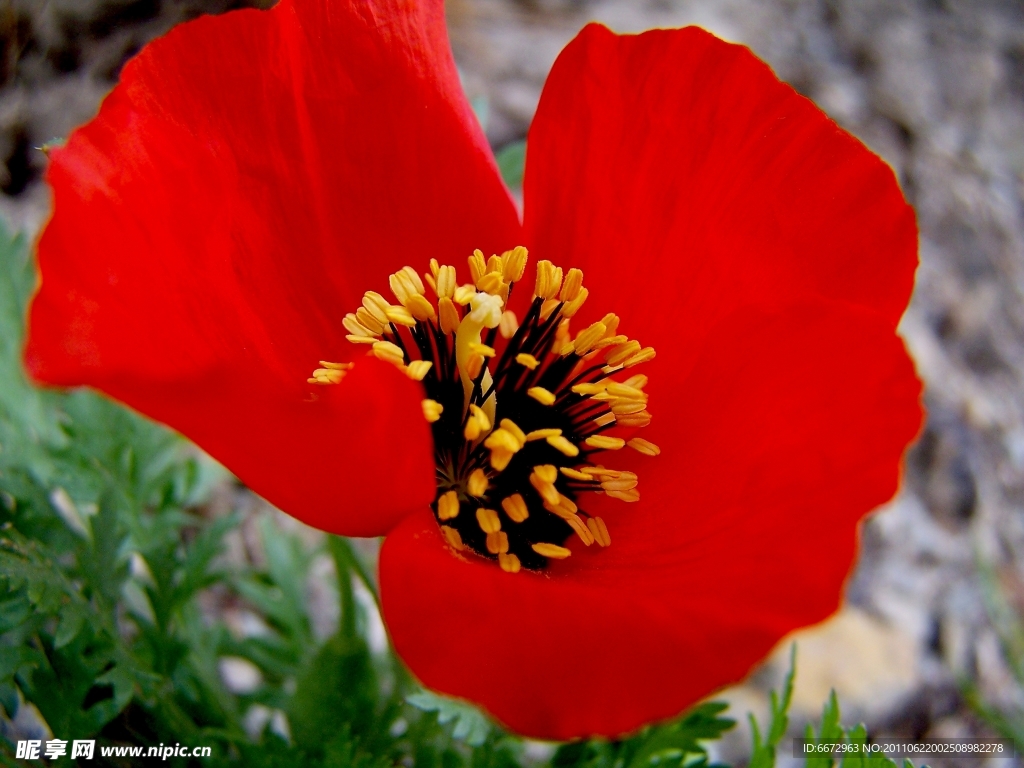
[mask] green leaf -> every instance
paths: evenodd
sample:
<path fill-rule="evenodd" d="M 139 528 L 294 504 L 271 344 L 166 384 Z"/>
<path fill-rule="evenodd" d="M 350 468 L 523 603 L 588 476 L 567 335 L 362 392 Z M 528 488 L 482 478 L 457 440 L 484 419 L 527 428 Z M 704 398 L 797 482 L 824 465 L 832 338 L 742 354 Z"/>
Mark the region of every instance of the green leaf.
<path fill-rule="evenodd" d="M 797 650 L 795 643 L 791 648 L 789 669 L 783 683 L 783 692 L 780 698 L 775 691 L 771 692 L 771 709 L 769 726 L 763 741 L 756 719 L 751 715 L 750 720 L 754 742 L 749 768 L 775 768 L 776 748 L 788 729 L 788 713 L 792 699 L 796 669 Z"/>
<path fill-rule="evenodd" d="M 406 698 L 407 703 L 422 711 L 436 713 L 438 722 L 443 725 L 452 723 L 452 737 L 475 747 L 482 746 L 493 729 L 488 717 L 469 703 L 436 694 L 424 689 L 410 694 Z"/>
<path fill-rule="evenodd" d="M 500 173 L 506 185 L 510 190 L 517 191 L 521 189 L 523 182 L 525 165 L 526 145 L 525 141 L 519 140 L 510 143 L 497 152 L 496 159 Z"/>

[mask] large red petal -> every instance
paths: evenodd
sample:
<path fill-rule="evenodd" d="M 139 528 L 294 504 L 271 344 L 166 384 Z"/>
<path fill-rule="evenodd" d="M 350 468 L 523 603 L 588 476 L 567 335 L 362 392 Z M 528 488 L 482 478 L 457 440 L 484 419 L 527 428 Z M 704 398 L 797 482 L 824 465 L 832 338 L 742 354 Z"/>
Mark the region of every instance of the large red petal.
<path fill-rule="evenodd" d="M 629 505 L 603 497 L 580 499 L 582 508 L 605 516 L 613 544 L 604 551 L 572 541 L 573 556 L 543 573 L 505 574 L 490 563 L 453 556 L 440 540 L 436 523 L 427 512 L 410 518 L 388 536 L 381 556 L 383 612 L 397 650 L 425 685 L 478 702 L 513 729 L 533 736 L 562 739 L 593 734 L 615 735 L 674 714 L 723 685 L 738 680 L 789 630 L 820 621 L 836 609 L 855 552 L 858 520 L 896 492 L 901 454 L 920 426 L 920 386 L 901 342 L 877 314 L 819 303 L 795 305 L 780 313 L 742 312 L 717 325 L 698 354 L 693 372 L 682 381 L 664 382 L 659 395 L 674 406 L 658 411 L 645 435 L 663 446 L 658 458 L 616 454 L 610 465 L 634 468 L 640 476 L 641 501 Z"/>
<path fill-rule="evenodd" d="M 191 436 L 271 501 L 314 524 L 350 534 L 383 533 L 407 510 L 433 497 L 430 435 L 414 413 L 420 394 L 396 373 L 370 365 L 335 392 L 316 389 L 319 405 L 309 406 L 306 378 L 321 358 L 345 361 L 359 352 L 344 340 L 341 316 L 357 307 L 363 290 L 386 290 L 388 273 L 407 263 L 419 266 L 431 256 L 454 259 L 476 248 L 499 249 L 517 238 L 518 220 L 479 128 L 462 94 L 447 40 L 441 0 L 283 0 L 271 12 L 245 11 L 190 22 L 151 44 L 129 64 L 97 117 L 54 153 L 48 176 L 55 192 L 55 213 L 38 245 L 43 284 L 32 306 L 26 363 L 36 380 L 63 385 L 91 384 Z"/>
<path fill-rule="evenodd" d="M 878 310 L 894 328 L 907 305 L 917 262 L 917 236 L 914 212 L 905 202 L 890 167 L 777 77 L 745 47 L 725 43 L 699 28 L 651 31 L 637 36 L 617 36 L 601 26 L 590 25 L 561 53 L 548 79 L 529 135 L 524 194 L 527 241 L 533 256 L 584 269 L 591 294 L 589 314 L 620 313 L 625 334 L 645 334 L 658 325 L 693 351 L 718 320 L 745 304 L 781 303 L 809 293 Z M 641 341 L 657 345 L 661 340 L 646 334 Z"/>

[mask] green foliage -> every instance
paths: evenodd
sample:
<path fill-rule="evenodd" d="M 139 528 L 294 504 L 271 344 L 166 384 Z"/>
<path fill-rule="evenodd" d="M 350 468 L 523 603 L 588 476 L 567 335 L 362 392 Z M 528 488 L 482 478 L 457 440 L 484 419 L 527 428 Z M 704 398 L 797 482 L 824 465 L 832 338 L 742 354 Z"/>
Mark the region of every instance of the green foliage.
<path fill-rule="evenodd" d="M 24 239 L 12 238 L 0 228 L 0 711 L 8 721 L 29 701 L 57 738 L 97 740 L 97 747 L 172 744 L 213 747 L 203 766 L 378 768 L 409 763 L 421 768 L 511 768 L 525 761 L 524 744 L 471 705 L 421 689 L 391 651 L 373 651 L 367 640 L 377 592 L 371 568 L 347 539 L 302 535 L 271 512 L 242 514 L 235 502 L 247 498 L 217 465 L 173 433 L 90 391 L 60 392 L 35 388 L 25 378 L 20 362 L 26 302 L 36 279 Z M 558 745 L 550 762 L 556 768 L 704 768 L 711 762 L 708 746 L 733 726 L 724 704 L 709 701 L 671 722 L 650 726 L 620 740 L 593 739 Z M 787 727 L 793 676 L 791 671 L 781 697 L 772 697 L 772 720 L 763 738 L 756 724 L 752 766 L 770 768 Z M 318 635 L 317 615 L 326 599 L 312 600 L 311 582 L 324 579 L 341 619 L 327 638 Z M 521 142 L 498 153 L 499 164 L 510 188 L 521 185 L 524 149 Z M 834 700 L 816 737 L 865 738 L 863 729 L 841 730 Z M 228 660 L 253 672 L 247 684 L 228 685 L 224 670 Z M 12 746 L 0 737 L 0 764 L 15 765 Z M 167 765 L 191 765 L 187 758 L 169 758 Z"/>
<path fill-rule="evenodd" d="M 1018 613 L 1005 593 L 991 564 L 978 558 L 978 572 L 987 612 L 1000 640 L 1008 665 L 1019 690 L 1024 691 L 1024 617 Z M 1024 713 L 1003 710 L 986 701 L 977 685 L 969 680 L 962 680 L 961 688 L 967 702 L 976 713 L 1003 737 L 1013 740 L 1018 750 L 1024 750 Z"/>
<path fill-rule="evenodd" d="M 496 155 L 496 159 L 500 173 L 506 185 L 512 190 L 521 190 L 524 176 L 526 145 L 524 140 L 512 142 L 501 149 Z"/>

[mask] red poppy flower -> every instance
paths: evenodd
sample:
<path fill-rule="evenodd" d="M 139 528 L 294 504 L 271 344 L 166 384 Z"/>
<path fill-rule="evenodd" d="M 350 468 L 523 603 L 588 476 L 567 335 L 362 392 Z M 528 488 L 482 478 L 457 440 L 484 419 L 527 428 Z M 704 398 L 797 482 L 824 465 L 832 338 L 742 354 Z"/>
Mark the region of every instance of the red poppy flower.
<path fill-rule="evenodd" d="M 270 501 L 314 526 L 347 535 L 387 535 L 380 564 L 384 616 L 397 651 L 427 686 L 480 703 L 514 730 L 541 737 L 617 734 L 670 715 L 746 673 L 785 633 L 833 613 L 854 556 L 858 521 L 896 491 L 901 454 L 920 426 L 919 383 L 894 329 L 908 301 L 916 263 L 916 224 L 889 168 L 749 53 L 695 28 L 622 36 L 590 25 L 563 51 L 552 71 L 528 137 L 523 223 L 500 180 L 492 155 L 460 89 L 438 0 L 284 0 L 270 12 L 244 11 L 188 23 L 150 45 L 131 64 L 93 122 L 75 132 L 49 165 L 56 210 L 38 245 L 42 283 L 31 309 L 27 367 L 41 383 L 94 386 L 187 434 Z M 448 271 L 477 248 L 468 277 Z"/>

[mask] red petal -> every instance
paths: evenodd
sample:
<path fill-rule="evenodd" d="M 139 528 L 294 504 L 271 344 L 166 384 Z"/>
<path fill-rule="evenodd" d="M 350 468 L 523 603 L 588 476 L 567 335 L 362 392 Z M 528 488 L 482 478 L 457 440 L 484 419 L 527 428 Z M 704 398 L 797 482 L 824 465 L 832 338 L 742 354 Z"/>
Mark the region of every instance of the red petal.
<path fill-rule="evenodd" d="M 642 500 L 629 505 L 606 498 L 580 498 L 581 508 L 606 518 L 613 543 L 605 550 L 570 542 L 574 555 L 544 573 L 505 574 L 489 562 L 454 557 L 441 542 L 436 522 L 425 512 L 407 520 L 387 538 L 381 557 L 383 612 L 397 650 L 425 685 L 478 702 L 516 731 L 538 737 L 562 739 L 593 734 L 615 735 L 671 715 L 742 676 L 788 631 L 823 619 L 835 610 L 855 552 L 857 521 L 895 493 L 901 454 L 920 424 L 919 385 L 901 342 L 871 313 L 816 304 L 791 307 L 784 314 L 741 313 L 712 332 L 691 376 L 682 381 L 662 381 L 651 400 L 656 419 L 643 435 L 662 445 L 662 456 L 651 459 L 623 450 L 609 464 L 638 471 Z"/>
<path fill-rule="evenodd" d="M 913 211 L 905 202 L 890 168 L 774 74 L 745 48 L 720 41 L 699 28 L 651 31 L 638 36 L 616 36 L 602 26 L 590 25 L 562 52 L 549 76 L 529 135 L 525 187 L 525 226 L 532 255 L 585 269 L 591 315 L 613 310 L 623 316 L 622 332 L 633 334 L 661 323 L 692 349 L 718 320 L 744 304 L 785 302 L 809 293 L 877 309 L 894 327 L 907 306 L 917 262 L 917 234 Z"/>
<path fill-rule="evenodd" d="M 457 258 L 477 247 L 499 249 L 517 238 L 518 220 L 475 119 L 463 97 L 448 46 L 441 0 L 350 2 L 283 0 L 271 12 L 243 11 L 192 21 L 153 43 L 131 62 L 97 118 L 54 153 L 49 172 L 56 211 L 38 246 L 43 285 L 31 311 L 27 364 L 37 380 L 64 385 L 91 384 L 176 427 L 208 450 L 275 503 L 313 523 L 349 534 L 382 533 L 400 510 L 423 504 L 434 494 L 429 431 L 398 419 L 417 412 L 420 389 L 369 366 L 363 375 L 373 378 L 317 393 L 322 399 L 313 418 L 305 380 L 320 359 L 345 360 L 362 352 L 345 341 L 341 317 L 358 306 L 362 291 L 387 289 L 386 274 L 407 263 L 423 267 L 428 257 Z M 363 388 L 365 403 L 340 403 L 349 388 Z M 409 479 L 394 472 L 401 466 L 416 470 Z M 354 409 L 375 403 L 380 409 L 365 414 Z"/>

